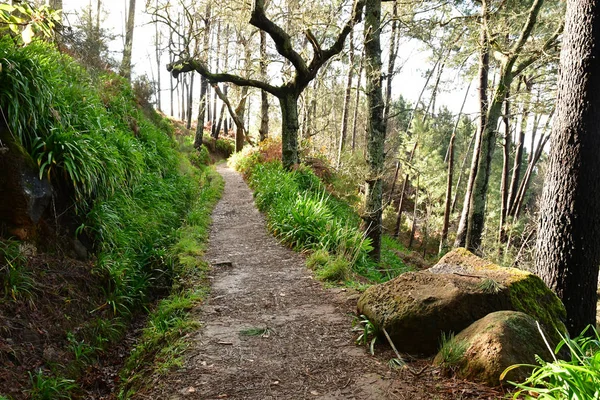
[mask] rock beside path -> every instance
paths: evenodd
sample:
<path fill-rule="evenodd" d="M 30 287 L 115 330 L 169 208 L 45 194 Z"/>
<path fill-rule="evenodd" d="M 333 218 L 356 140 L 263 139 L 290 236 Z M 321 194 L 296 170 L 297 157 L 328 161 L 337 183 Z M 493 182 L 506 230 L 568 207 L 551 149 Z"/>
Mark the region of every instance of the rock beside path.
<path fill-rule="evenodd" d="M 448 350 L 439 352 L 434 361 L 435 364 L 454 371 L 455 375 L 461 378 L 484 383 L 491 386 L 496 386 L 501 383 L 499 378 L 505 369 L 512 365 L 519 364 L 537 365 L 536 354 L 549 362 L 552 358 L 552 354 L 544 342 L 534 319 L 525 313 L 514 311 L 499 311 L 490 314 L 472 324 L 449 341 L 445 349 L 453 349 L 448 356 Z M 523 382 L 530 374 L 531 368 L 519 367 L 509 371 L 503 381 Z"/>
<path fill-rule="evenodd" d="M 433 355 L 437 352 L 442 333 L 458 333 L 476 321 L 493 312 L 504 310 L 522 311 L 540 322 L 555 343 L 560 339 L 557 332 L 567 332 L 563 322 L 566 315 L 564 307 L 558 298 L 536 275 L 517 269 L 500 267 L 484 260 L 459 247 L 447 254 L 433 267 L 425 271 L 406 273 L 388 282 L 370 287 L 360 298 L 358 304 L 358 313 L 364 315 L 378 327 L 386 329 L 399 351 L 411 354 Z"/>

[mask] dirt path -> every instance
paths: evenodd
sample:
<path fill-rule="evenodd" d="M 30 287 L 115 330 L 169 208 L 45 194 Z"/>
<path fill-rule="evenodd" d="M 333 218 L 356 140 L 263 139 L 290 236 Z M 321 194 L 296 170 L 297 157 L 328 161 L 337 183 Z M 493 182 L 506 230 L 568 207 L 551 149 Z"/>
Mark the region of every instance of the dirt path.
<path fill-rule="evenodd" d="M 357 295 L 340 289 L 326 290 L 307 270 L 302 256 L 282 246 L 267 232 L 264 219 L 254 206 L 252 194 L 240 175 L 224 166 L 219 166 L 218 170 L 226 181 L 223 197 L 214 211 L 207 259 L 214 266 L 212 292 L 207 302 L 195 313 L 203 326 L 190 340 L 183 368 L 157 383 L 152 393 L 147 393 L 139 398 L 174 399 L 395 399 L 446 399 L 473 398 L 477 389 L 440 380 L 431 368 L 416 377 L 406 371 L 391 371 L 386 362 L 392 355 L 388 353 L 375 358 L 353 343 L 354 337 L 351 326 Z M 253 327 L 254 331 L 267 330 L 263 335 L 248 335 Z M 416 363 L 415 369 L 425 364 Z"/>

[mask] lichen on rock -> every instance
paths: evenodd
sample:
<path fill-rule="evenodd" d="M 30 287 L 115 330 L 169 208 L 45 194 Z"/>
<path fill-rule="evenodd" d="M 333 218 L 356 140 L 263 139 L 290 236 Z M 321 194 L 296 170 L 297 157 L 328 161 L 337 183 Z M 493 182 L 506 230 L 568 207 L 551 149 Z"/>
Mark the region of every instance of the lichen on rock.
<path fill-rule="evenodd" d="M 425 271 L 406 273 L 388 282 L 370 287 L 359 299 L 358 312 L 368 317 L 376 326 L 385 328 L 400 351 L 412 354 L 432 355 L 436 353 L 442 333 L 458 333 L 474 322 L 495 311 L 511 310 L 524 312 L 540 322 L 549 334 L 551 341 L 557 343 L 560 339 L 558 332 L 565 333 L 564 321 L 566 314 L 562 303 L 540 278 L 528 272 L 512 268 L 504 268 L 477 257 L 465 249 L 459 248 L 447 254 L 433 267 Z"/>

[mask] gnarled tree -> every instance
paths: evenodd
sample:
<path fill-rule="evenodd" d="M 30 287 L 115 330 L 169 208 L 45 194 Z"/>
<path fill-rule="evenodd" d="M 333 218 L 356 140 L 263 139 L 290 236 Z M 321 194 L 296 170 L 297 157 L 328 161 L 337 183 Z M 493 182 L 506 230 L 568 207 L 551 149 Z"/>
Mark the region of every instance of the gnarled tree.
<path fill-rule="evenodd" d="M 298 100 L 301 94 L 307 86 L 316 76 L 320 68 L 333 57 L 342 51 L 346 38 L 356 23 L 360 22 L 365 0 L 357 0 L 354 5 L 351 16 L 333 42 L 330 47 L 323 49 L 320 42 L 308 28 L 305 33 L 307 40 L 312 46 L 312 59 L 307 62 L 299 52 L 294 49 L 292 38 L 287 32 L 268 17 L 265 10 L 265 0 L 254 0 L 250 20 L 250 24 L 266 32 L 273 41 L 277 52 L 293 66 L 293 74 L 281 84 L 277 86 L 265 81 L 243 77 L 238 75 L 226 73 L 214 73 L 210 71 L 205 60 L 196 57 L 183 57 L 166 66 L 174 77 L 185 72 L 196 71 L 212 83 L 229 82 L 239 86 L 246 86 L 255 87 L 265 91 L 278 98 L 282 116 L 282 161 L 285 168 L 290 168 L 299 162 L 298 153 L 298 132 L 299 128 L 298 109 Z"/>

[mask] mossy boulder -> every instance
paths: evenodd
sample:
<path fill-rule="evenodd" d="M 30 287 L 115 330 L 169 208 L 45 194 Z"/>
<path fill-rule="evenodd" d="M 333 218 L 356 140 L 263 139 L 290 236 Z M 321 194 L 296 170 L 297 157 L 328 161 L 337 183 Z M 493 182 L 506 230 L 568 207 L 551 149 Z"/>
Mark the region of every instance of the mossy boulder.
<path fill-rule="evenodd" d="M 552 361 L 552 354 L 544 342 L 534 318 L 524 313 L 516 311 L 499 311 L 490 314 L 472 324 L 446 343 L 434 359 L 434 363 L 455 374 L 458 378 L 481 382 L 491 386 L 496 386 L 500 384 L 500 377 L 504 370 L 510 366 L 517 364 L 537 365 L 536 355 L 547 361 Z M 532 369 L 528 367 L 519 367 L 509 371 L 503 381 L 523 382 L 530 374 Z"/>
<path fill-rule="evenodd" d="M 364 292 L 358 302 L 358 313 L 364 315 L 378 327 L 386 329 L 399 351 L 411 354 L 433 355 L 437 352 L 442 333 L 458 333 L 476 321 L 495 311 L 508 310 L 521 311 L 531 316 L 543 325 L 553 341 L 558 342 L 559 338 L 558 331 L 564 333 L 566 329 L 563 322 L 566 316 L 564 307 L 558 298 L 536 275 L 517 269 L 500 267 L 484 260 L 463 249 L 455 249 L 444 257 L 433 267 L 425 271 L 409 272 L 385 283 L 373 286 Z"/>

